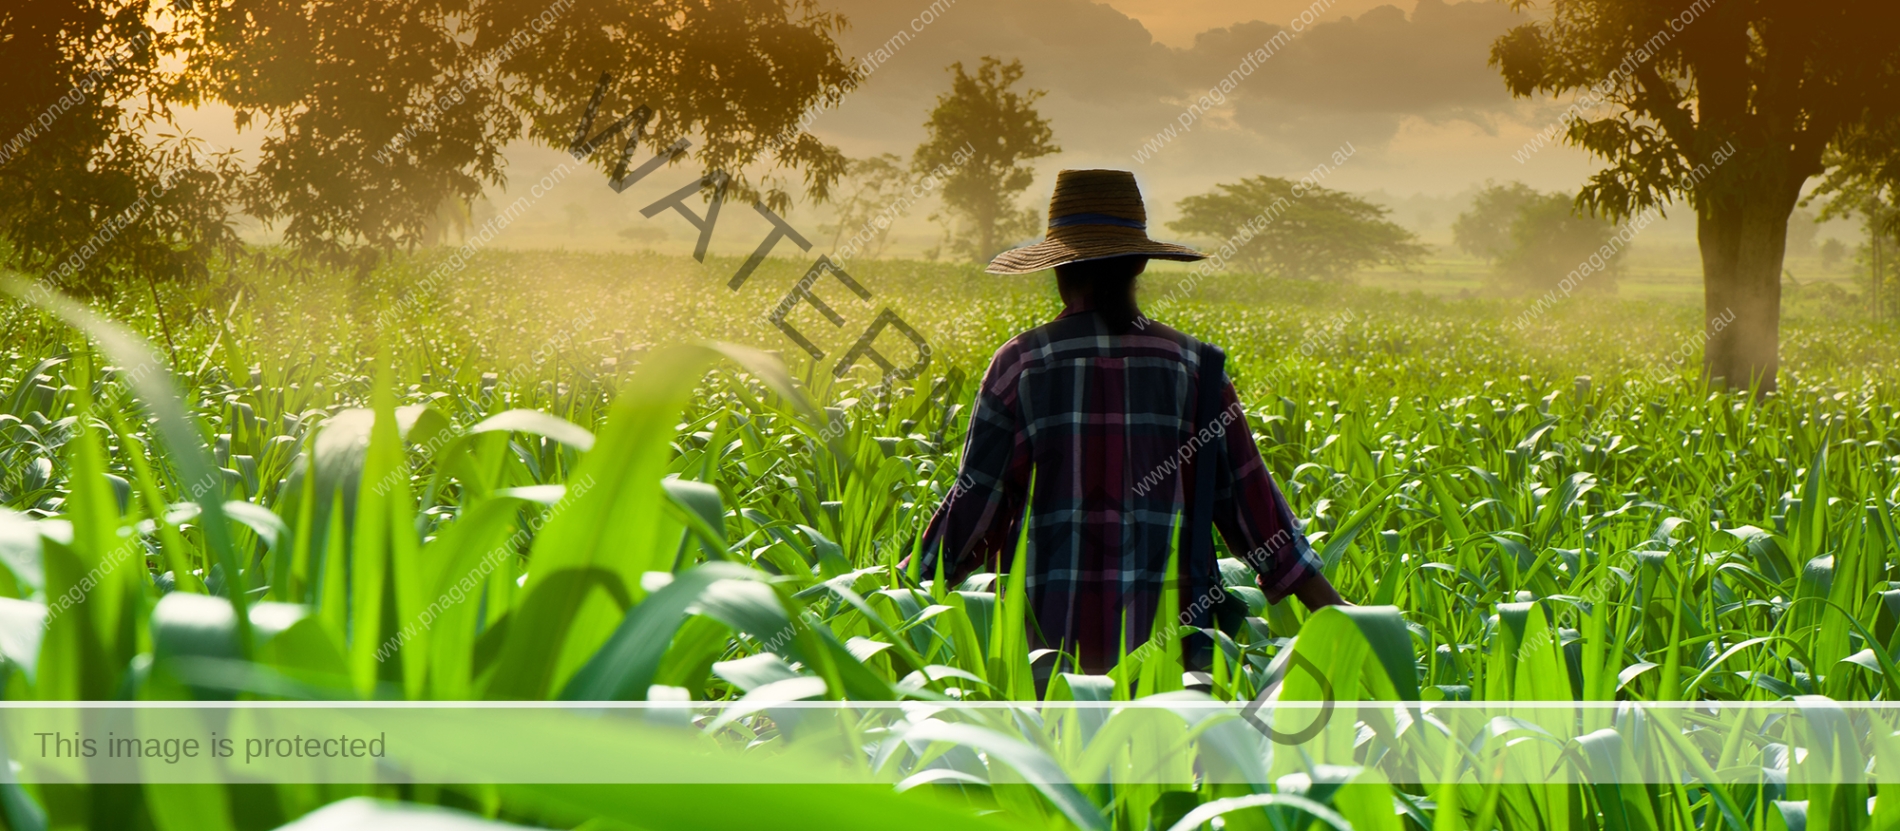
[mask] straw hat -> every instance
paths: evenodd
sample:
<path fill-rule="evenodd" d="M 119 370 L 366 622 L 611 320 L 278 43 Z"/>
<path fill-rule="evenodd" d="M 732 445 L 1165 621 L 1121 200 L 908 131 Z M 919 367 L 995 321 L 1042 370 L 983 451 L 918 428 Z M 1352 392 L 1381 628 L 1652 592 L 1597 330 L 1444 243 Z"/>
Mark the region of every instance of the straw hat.
<path fill-rule="evenodd" d="M 993 259 L 986 270 L 994 274 L 1026 274 L 1065 264 L 1123 256 L 1143 256 L 1153 259 L 1192 261 L 1205 259 L 1207 255 L 1187 247 L 1151 240 L 1146 233 L 1146 213 L 1140 191 L 1132 172 L 1117 170 L 1064 170 L 1059 172 L 1048 213 L 1048 230 L 1042 242 L 1004 252 Z"/>

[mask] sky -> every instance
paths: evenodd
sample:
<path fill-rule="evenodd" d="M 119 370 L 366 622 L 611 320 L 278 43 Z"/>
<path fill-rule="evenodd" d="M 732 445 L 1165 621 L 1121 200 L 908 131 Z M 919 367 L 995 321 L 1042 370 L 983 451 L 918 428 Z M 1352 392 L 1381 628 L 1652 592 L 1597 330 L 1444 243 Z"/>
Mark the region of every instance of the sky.
<path fill-rule="evenodd" d="M 1520 162 L 1512 156 L 1562 108 L 1552 101 L 1513 100 L 1486 59 L 1492 40 L 1524 20 L 1502 3 L 1420 0 L 1407 7 L 1343 0 L 1304 3 L 1287 0 L 957 0 L 919 28 L 920 0 L 823 0 L 852 21 L 840 44 L 848 56 L 867 55 L 906 30 L 912 34 L 840 107 L 819 117 L 810 130 L 856 157 L 884 151 L 907 155 L 925 136 L 922 125 L 931 103 L 948 85 L 947 65 L 959 60 L 973 66 L 985 54 L 1024 62 L 1027 85 L 1049 93 L 1039 104 L 1064 152 L 1041 162 L 1038 169 L 1104 166 L 1134 170 L 1153 195 L 1166 202 L 1250 175 L 1302 176 L 1341 148 L 1350 148 L 1350 161 L 1328 176 L 1329 188 L 1397 194 L 1457 194 L 1487 179 L 1520 180 L 1546 190 L 1574 190 L 1596 165 L 1579 150 L 1548 147 Z M 1246 53 L 1270 45 L 1271 56 L 1203 116 L 1186 110 L 1241 64 Z M 1136 155 L 1171 125 L 1185 130 L 1143 159 Z"/>
<path fill-rule="evenodd" d="M 1574 194 L 1603 163 L 1558 140 L 1540 148 L 1526 143 L 1554 128 L 1569 99 L 1514 99 L 1487 58 L 1494 40 L 1529 19 L 1497 0 L 1400 0 L 1401 5 L 1365 0 L 818 0 L 850 22 L 836 40 L 848 61 L 874 57 L 875 70 L 836 107 L 817 113 L 808 131 L 856 159 L 890 152 L 907 160 L 926 137 L 924 124 L 937 97 L 949 90 L 951 63 L 975 67 L 985 55 L 1024 63 L 1024 86 L 1046 93 L 1035 105 L 1049 121 L 1061 152 L 1032 162 L 1037 176 L 1018 204 L 1043 208 L 1060 169 L 1102 167 L 1133 170 L 1142 187 L 1157 236 L 1166 237 L 1180 200 L 1253 175 L 1298 178 L 1321 171 L 1320 185 L 1370 198 L 1428 244 L 1450 246 L 1452 223 L 1483 185 L 1519 181 L 1544 191 Z M 574 213 L 596 227 L 660 228 L 681 246 L 695 234 L 684 220 L 640 218 L 629 198 L 597 190 L 560 198 L 585 203 Z M 1693 211 L 1676 205 L 1645 233 L 1645 247 L 1694 256 Z M 942 235 L 921 207 L 898 221 L 893 251 L 914 256 Z M 563 158 L 550 148 L 528 147 L 511 154 L 510 182 L 528 182 Z M 813 227 L 831 218 L 826 207 L 795 204 L 787 217 Z M 1238 84 L 1204 111 L 1193 106 L 1239 68 Z M 1268 50 L 1265 62 L 1243 62 L 1250 51 Z"/>
<path fill-rule="evenodd" d="M 1042 207 L 1061 168 L 1108 167 L 1135 171 L 1157 225 L 1175 217 L 1178 200 L 1253 175 L 1301 177 L 1344 156 L 1320 181 L 1325 187 L 1372 196 L 1429 243 L 1448 244 L 1450 223 L 1485 182 L 1521 181 L 1541 190 L 1574 193 L 1601 162 L 1559 142 L 1527 153 L 1525 143 L 1554 124 L 1567 101 L 1513 99 L 1487 58 L 1493 40 L 1526 19 L 1498 1 L 1401 0 L 1403 6 L 1351 0 L 818 0 L 851 23 L 837 39 L 847 59 L 885 51 L 874 72 L 836 108 L 818 113 L 808 130 L 854 158 L 892 152 L 907 159 L 925 137 L 924 122 L 937 96 L 948 90 L 952 62 L 974 67 L 984 55 L 1023 62 L 1026 86 L 1046 92 L 1036 105 L 1050 121 L 1060 153 L 1035 161 L 1037 175 L 1021 204 Z M 560 196 L 603 227 L 638 224 L 629 199 L 600 188 Z M 529 183 L 563 158 L 550 148 L 529 146 L 510 151 L 510 183 Z M 1686 211 L 1671 211 L 1672 221 L 1647 234 L 1692 243 L 1693 221 Z M 1203 112 L 1192 107 L 1239 68 L 1239 83 Z M 236 144 L 226 113 L 196 133 Z M 921 214 L 902 223 L 913 236 L 934 235 Z M 825 209 L 793 208 L 803 223 L 824 221 Z M 1264 62 L 1242 64 L 1247 53 L 1263 48 L 1271 53 Z M 682 221 L 668 233 L 690 236 Z"/>
<path fill-rule="evenodd" d="M 1173 47 L 1191 47 L 1194 35 L 1235 23 L 1256 20 L 1287 22 L 1312 6 L 1312 0 L 1109 0 L 1106 5 L 1140 22 L 1157 41 Z M 1362 0 L 1338 0 L 1321 8 L 1332 17 L 1347 15 L 1355 16 L 1384 3 Z"/>

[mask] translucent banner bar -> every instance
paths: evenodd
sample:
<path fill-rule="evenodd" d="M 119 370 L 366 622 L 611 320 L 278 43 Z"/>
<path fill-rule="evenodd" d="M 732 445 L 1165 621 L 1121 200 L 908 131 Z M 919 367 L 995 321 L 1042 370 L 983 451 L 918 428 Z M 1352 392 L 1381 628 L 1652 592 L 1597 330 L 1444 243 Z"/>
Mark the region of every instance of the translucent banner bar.
<path fill-rule="evenodd" d="M 957 703 L 780 701 L 583 703 L 7 702 L 0 706 L 0 738 L 16 780 L 39 783 L 147 782 L 152 783 L 806 783 L 1059 781 L 1077 784 L 1279 783 L 1284 777 L 1379 777 L 1392 783 L 1673 784 L 1693 782 L 1900 783 L 1900 709 L 1890 704 L 1806 698 L 1785 702 L 1713 704 L 1389 702 L 1215 702 L 1189 692 L 1128 702 Z"/>

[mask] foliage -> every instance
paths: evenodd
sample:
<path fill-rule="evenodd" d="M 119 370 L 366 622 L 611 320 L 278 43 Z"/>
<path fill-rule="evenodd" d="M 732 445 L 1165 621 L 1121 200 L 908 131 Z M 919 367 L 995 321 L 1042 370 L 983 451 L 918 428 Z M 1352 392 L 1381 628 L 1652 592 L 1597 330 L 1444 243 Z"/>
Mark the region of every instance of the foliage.
<path fill-rule="evenodd" d="M 1256 176 L 1231 184 L 1221 184 L 1208 193 L 1188 197 L 1177 204 L 1182 217 L 1167 224 L 1171 230 L 1216 241 L 1221 247 L 1221 258 L 1245 271 L 1299 279 L 1337 279 L 1372 264 L 1407 265 L 1427 252 L 1410 231 L 1384 218 L 1389 210 L 1350 194 L 1284 178 Z"/>
<path fill-rule="evenodd" d="M 1571 197 L 1560 193 L 1534 194 L 1520 206 L 1508 229 L 1509 248 L 1501 252 L 1496 261 L 1497 278 L 1506 290 L 1517 293 L 1537 293 L 1551 289 L 1595 255 L 1616 232 L 1616 227 L 1605 219 L 1577 215 Z M 1571 287 L 1587 293 L 1614 293 L 1626 248 L 1620 248 L 1607 261 L 1604 268 L 1594 270 Z"/>
<path fill-rule="evenodd" d="M 1846 254 L 1846 246 L 1839 239 L 1830 237 L 1821 244 L 1819 251 L 1823 270 L 1832 270 L 1838 266 Z"/>
<path fill-rule="evenodd" d="M 1872 120 L 1846 128 L 1836 144 L 1840 149 L 1826 157 L 1830 169 L 1817 188 L 1802 200 L 1805 205 L 1818 198 L 1827 200 L 1819 219 L 1837 218 L 1858 211 L 1875 220 L 1874 224 L 1889 234 L 1900 236 L 1900 211 L 1889 210 L 1890 215 L 1875 216 L 1881 203 L 1891 206 L 1900 203 L 1900 114 L 1891 114 L 1885 123 Z"/>
<path fill-rule="evenodd" d="M 385 3 L 285 0 L 150 3 L 146 0 L 53 0 L 0 11 L 0 65 L 14 94 L 0 96 L 0 143 L 49 114 L 48 129 L 0 162 L 0 230 L 13 245 L 13 264 L 39 274 L 83 247 L 100 249 L 77 281 L 59 274 L 60 283 L 90 290 L 113 283 L 102 275 L 122 268 L 147 279 L 201 275 L 210 258 L 234 250 L 232 222 L 238 211 L 272 225 L 295 251 L 328 265 L 353 265 L 361 277 L 381 254 L 428 240 L 443 205 L 471 201 L 505 179 L 501 149 L 519 138 L 568 149 L 603 72 L 620 79 L 598 103 L 625 135 L 653 153 L 691 135 L 697 164 L 731 175 L 731 198 L 757 197 L 782 210 L 792 197 L 784 172 L 801 174 L 805 193 L 821 201 L 844 168 L 841 153 L 795 128 L 806 108 L 833 105 L 857 80 L 831 38 L 844 21 L 810 0 L 709 4 L 691 1 L 403 0 Z M 237 127 L 260 138 L 260 150 L 250 165 L 176 134 L 171 108 L 210 104 L 235 109 Z M 591 162 L 611 172 L 636 146 L 594 131 L 604 149 Z M 118 216 L 129 221 L 114 240 L 92 238 Z M 68 110 L 56 102 L 70 90 L 84 100 Z M 152 206 L 137 199 L 157 188 L 164 195 Z M 633 119 L 639 106 L 650 107 L 650 121 Z"/>
<path fill-rule="evenodd" d="M 984 56 L 974 75 L 967 72 L 960 61 L 947 68 L 953 75 L 951 90 L 940 96 L 925 125 L 929 135 L 912 156 L 912 172 L 920 177 L 948 170 L 940 191 L 945 213 L 932 218 L 945 224 L 949 249 L 973 261 L 986 262 L 1011 240 L 1038 232 L 1039 211 L 1018 208 L 1014 201 L 1033 182 L 1034 170 L 1024 162 L 1059 152 L 1050 124 L 1033 106 L 1046 92 L 1034 89 L 1019 92 L 1014 89 L 1025 73 L 1021 61 Z"/>
<path fill-rule="evenodd" d="M 1900 117 L 1900 43 L 1886 35 L 1890 9 L 1862 0 L 1797 5 L 1721 3 L 1714 0 L 1553 0 L 1536 21 L 1517 26 L 1494 43 L 1490 58 L 1515 96 L 1576 93 L 1578 101 L 1562 115 L 1568 141 L 1608 161 L 1585 185 L 1578 202 L 1596 213 L 1621 218 L 1682 198 L 1697 211 L 1704 267 L 1706 319 L 1735 315 L 1735 325 L 1709 329 L 1704 376 L 1739 386 L 1773 390 L 1778 367 L 1779 289 L 1787 219 L 1809 179 L 1824 172 L 1827 150 L 1865 161 L 1895 158 L 1893 123 Z M 1536 6 L 1535 0 L 1512 0 L 1518 10 Z"/>
<path fill-rule="evenodd" d="M 847 190 L 842 197 L 834 200 L 836 211 L 833 222 L 820 226 L 821 232 L 833 234 L 832 251 L 846 250 L 845 239 L 852 238 L 851 256 L 861 255 L 874 259 L 880 256 L 888 242 L 894 223 L 890 213 L 904 196 L 904 189 L 913 182 L 900 156 L 887 153 L 850 161 L 845 180 Z"/>
<path fill-rule="evenodd" d="M 164 59 L 185 48 L 184 13 L 167 5 L 115 0 L 51 0 L 44 2 L 10 4 L 0 12 L 0 235 L 6 242 L 5 264 L 47 275 L 69 291 L 91 296 L 115 284 L 114 273 L 137 274 L 131 286 L 203 276 L 206 262 L 236 250 L 237 238 L 224 207 L 237 166 L 232 156 L 202 142 L 163 133 L 177 78 L 163 66 Z"/>
<path fill-rule="evenodd" d="M 1867 238 L 1854 254 L 1867 279 L 1869 308 L 1877 319 L 1900 315 L 1900 269 L 1894 265 L 1895 251 L 1900 249 L 1900 172 L 1900 144 L 1893 139 L 1900 134 L 1900 118 L 1883 129 L 1867 128 L 1852 130 L 1842 144 L 1856 148 L 1884 148 L 1884 156 L 1875 155 L 1881 151 L 1842 152 L 1834 157 L 1839 164 L 1807 199 L 1827 199 L 1820 216 L 1825 219 L 1860 215 Z"/>
<path fill-rule="evenodd" d="M 1895 251 L 1900 249 L 1900 186 L 1899 164 L 1893 159 L 1873 161 L 1843 154 L 1837 157 L 1841 163 L 1804 202 L 1825 198 L 1820 219 L 1844 218 L 1859 215 L 1865 230 L 1866 241 L 1855 250 L 1855 259 L 1864 275 L 1868 292 L 1866 307 L 1876 319 L 1900 315 L 1900 292 L 1895 289 L 1900 280 L 1900 269 L 1894 265 Z M 1837 249 L 1833 256 L 1837 262 L 1846 251 Z M 1895 149 L 1895 158 L 1900 158 L 1900 149 Z"/>
<path fill-rule="evenodd" d="M 1494 262 L 1513 246 L 1512 230 L 1525 207 L 1542 197 L 1538 192 L 1521 182 L 1500 185 L 1489 183 L 1475 198 L 1472 207 L 1458 217 L 1453 224 L 1454 244 L 1467 254 Z"/>
<path fill-rule="evenodd" d="M 774 678 L 828 699 L 1023 699 L 1024 619 L 1008 578 L 982 575 L 958 587 L 911 582 L 892 568 L 951 486 L 973 377 L 1001 341 L 1057 310 L 1048 288 L 986 280 L 974 268 L 865 263 L 907 316 L 926 321 L 945 375 L 913 388 L 809 387 L 756 351 L 646 348 L 641 339 L 749 338 L 754 309 L 708 307 L 693 289 L 719 285 L 731 265 L 652 256 L 487 254 L 451 284 L 416 284 L 428 259 L 377 270 L 361 308 L 331 298 L 355 291 L 266 271 L 229 273 L 248 299 L 180 332 L 182 408 L 154 407 L 152 360 L 94 321 L 83 334 L 33 307 L 0 302 L 0 327 L 17 336 L 0 356 L 0 608 L 0 625 L 46 630 L 44 640 L 5 637 L 7 699 L 138 698 L 742 698 Z M 1894 344 L 1857 320 L 1790 315 L 1790 383 L 1768 400 L 1706 394 L 1671 350 L 1698 325 L 1695 310 L 1613 300 L 1560 307 L 1527 332 L 1506 333 L 1507 301 L 1446 301 L 1236 274 L 1180 303 L 1170 324 L 1228 348 L 1243 404 L 1269 465 L 1346 597 L 1390 609 L 1319 613 L 1255 603 L 1224 638 L 1220 699 L 1250 698 L 1290 649 L 1318 664 L 1346 697 L 1776 701 L 1797 694 L 1890 700 L 1891 609 L 1900 464 Z M 346 796 L 446 803 L 521 824 L 567 828 L 586 820 L 656 829 L 757 826 L 794 816 L 814 827 L 1163 827 L 1225 809 L 1228 827 L 1294 828 L 1341 813 L 1357 828 L 1629 827 L 1596 796 L 1557 809 L 1536 786 L 1395 788 L 1357 769 L 1231 786 L 1186 776 L 1179 789 L 1081 780 L 1084 757 L 1141 746 L 1014 710 L 932 710 L 909 724 L 916 742 L 956 751 L 956 778 L 932 772 L 923 749 L 893 751 L 908 791 L 886 787 L 252 786 L 186 791 L 7 783 L 6 822 L 42 805 L 51 827 L 268 828 Z M 1763 791 L 1755 782 L 1789 780 L 1774 734 L 1747 734 L 1716 785 L 1636 788 L 1658 827 L 1766 827 L 1825 789 Z M 793 735 L 772 712 L 691 727 L 694 740 L 627 743 L 614 725 L 558 739 L 587 747 L 638 747 L 658 765 L 714 762 L 772 772 Z M 212 626 L 179 610 L 249 602 L 249 587 L 281 624 L 242 638 L 229 610 Z M 1165 647 L 1131 654 L 1117 673 L 1175 701 Z M 1199 767 L 1248 761 L 1221 753 L 1220 723 L 1181 721 Z M 1071 675 L 1047 697 L 1109 695 L 1113 681 Z M 429 602 L 466 579 L 478 588 L 420 627 Z M 149 334 L 153 308 L 95 305 Z M 1027 762 L 1054 774 L 1032 788 L 1010 765 Z M 761 276 L 789 282 L 803 266 L 786 261 Z M 1302 675 L 1281 691 L 1287 701 L 1314 694 Z M 92 568 L 98 585 L 65 603 Z M 394 307 L 401 326 L 365 320 Z"/>
<path fill-rule="evenodd" d="M 1740 152 L 1752 156 L 1776 141 L 1793 151 L 1777 163 L 1777 190 L 1760 194 L 1791 205 L 1806 178 L 1822 172 L 1822 153 L 1848 132 L 1877 132 L 1897 114 L 1892 96 L 1896 67 L 1886 59 L 1898 47 L 1878 31 L 1885 19 L 1873 4 L 1837 1 L 1825 15 L 1810 7 L 1749 6 L 1744 9 L 1678 0 L 1568 0 L 1552 3 L 1547 18 L 1517 27 L 1494 43 L 1491 59 L 1515 95 L 1583 91 L 1614 105 L 1609 115 L 1569 119 L 1569 140 L 1613 163 L 1594 175 L 1582 195 L 1584 205 L 1619 218 L 1684 197 L 1700 210 L 1748 194 L 1743 173 L 1731 171 L 1704 178 L 1691 175 L 1727 142 L 1744 142 Z M 1893 151 L 1886 141 L 1852 145 L 1861 158 L 1883 157 Z M 1738 48 L 1752 40 L 1765 45 L 1762 49 Z M 1778 132 L 1751 134 L 1750 124 Z M 1531 8 L 1535 0 L 1516 0 L 1515 7 Z"/>

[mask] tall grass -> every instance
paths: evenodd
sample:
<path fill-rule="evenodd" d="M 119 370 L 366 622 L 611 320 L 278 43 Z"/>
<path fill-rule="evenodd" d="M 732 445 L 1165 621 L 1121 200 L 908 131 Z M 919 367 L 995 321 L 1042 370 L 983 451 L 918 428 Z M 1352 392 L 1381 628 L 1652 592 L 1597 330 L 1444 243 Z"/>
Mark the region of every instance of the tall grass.
<path fill-rule="evenodd" d="M 107 318 L 148 329 L 137 305 L 0 309 L 10 343 L 0 362 L 0 639 L 8 700 L 235 698 L 503 700 L 795 697 L 848 700 L 1033 700 L 1020 571 L 951 585 L 897 568 L 954 479 L 970 385 L 997 344 L 1055 311 L 1045 287 L 998 283 L 963 269 L 892 263 L 879 278 L 936 347 L 930 379 L 892 390 L 740 346 L 653 346 L 710 339 L 773 344 L 754 317 L 683 260 L 496 255 L 449 284 L 419 286 L 420 262 L 344 288 L 239 272 L 187 300 L 203 311 L 170 360 Z M 1509 301 L 1454 301 L 1239 279 L 1200 290 L 1166 321 L 1228 347 L 1260 447 L 1344 594 L 1368 608 L 1309 615 L 1295 603 L 1269 608 L 1234 560 L 1223 570 L 1249 615 L 1218 639 L 1214 697 L 1250 700 L 1295 651 L 1344 699 L 1654 701 L 1893 698 L 1900 594 L 1890 586 L 1900 488 L 1900 425 L 1894 413 L 1894 348 L 1848 321 L 1792 315 L 1784 391 L 1768 399 L 1705 392 L 1667 358 L 1696 325 L 1693 311 L 1615 304 L 1560 309 L 1531 331 L 1508 329 Z M 1144 740 L 1087 725 L 945 710 L 912 739 L 916 747 L 962 745 L 981 754 L 898 753 L 906 793 L 858 788 L 835 800 L 806 789 L 566 788 L 0 786 L 7 827 L 267 828 L 352 794 L 444 803 L 528 824 L 571 825 L 591 816 L 651 829 L 800 819 L 824 827 L 1007 825 L 1138 829 L 1221 818 L 1227 828 L 1297 828 L 1317 821 L 1375 828 L 1792 828 L 1812 803 L 1818 824 L 1875 822 L 1833 789 L 1751 784 L 1787 777 L 1768 729 L 1719 754 L 1732 786 L 1389 786 L 1371 770 L 1254 782 L 1103 785 L 1075 774 L 1105 753 L 1141 754 Z M 1048 687 L 1051 701 L 1185 695 L 1174 642 L 1132 652 L 1108 677 L 1062 676 Z M 710 739 L 765 765 L 790 738 L 769 713 L 698 724 Z M 1280 698 L 1320 698 L 1318 680 L 1293 673 Z"/>

